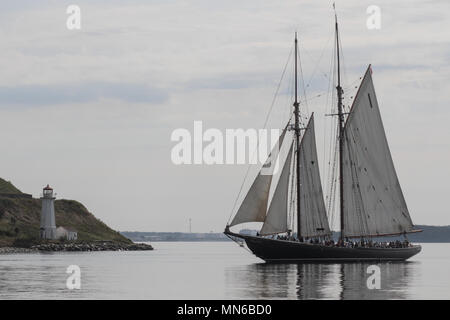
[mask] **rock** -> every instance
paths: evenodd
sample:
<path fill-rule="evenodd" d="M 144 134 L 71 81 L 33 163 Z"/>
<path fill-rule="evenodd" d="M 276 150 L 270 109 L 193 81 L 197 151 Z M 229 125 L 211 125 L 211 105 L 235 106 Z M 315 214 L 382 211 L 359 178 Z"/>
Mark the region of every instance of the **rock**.
<path fill-rule="evenodd" d="M 142 243 L 134 243 L 130 244 L 107 241 L 97 241 L 99 242 L 85 243 L 57 243 L 41 244 L 33 246 L 30 250 L 34 252 L 39 251 L 144 251 L 153 250 L 153 247 L 150 245 Z"/>
<path fill-rule="evenodd" d="M 35 253 L 39 251 L 35 249 L 24 248 L 8 247 L 0 247 L 0 254 L 16 254 L 31 253 Z"/>

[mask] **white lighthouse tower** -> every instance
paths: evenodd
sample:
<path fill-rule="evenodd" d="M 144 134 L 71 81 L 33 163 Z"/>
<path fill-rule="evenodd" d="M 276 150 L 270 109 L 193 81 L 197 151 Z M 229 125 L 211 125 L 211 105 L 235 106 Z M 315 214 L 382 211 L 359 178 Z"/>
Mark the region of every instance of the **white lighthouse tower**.
<path fill-rule="evenodd" d="M 55 219 L 54 202 L 55 198 L 53 195 L 53 190 L 48 184 L 43 190 L 43 195 L 41 198 L 42 202 L 42 206 L 40 228 L 40 239 L 56 239 L 56 230 Z"/>

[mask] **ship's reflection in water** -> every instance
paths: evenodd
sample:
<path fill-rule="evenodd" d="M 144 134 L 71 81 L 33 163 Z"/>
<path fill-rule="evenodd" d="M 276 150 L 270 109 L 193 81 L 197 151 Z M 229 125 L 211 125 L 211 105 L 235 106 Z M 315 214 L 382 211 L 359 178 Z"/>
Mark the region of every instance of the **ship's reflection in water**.
<path fill-rule="evenodd" d="M 239 296 L 244 298 L 291 299 L 396 299 L 407 299 L 408 284 L 411 280 L 411 270 L 415 262 L 392 262 L 388 263 L 354 263 L 332 264 L 253 264 L 245 266 L 234 266 L 226 269 L 226 283 L 234 283 L 232 296 Z M 376 265 L 380 267 L 381 289 L 368 289 L 367 281 L 373 272 L 367 273 L 369 265 Z"/>

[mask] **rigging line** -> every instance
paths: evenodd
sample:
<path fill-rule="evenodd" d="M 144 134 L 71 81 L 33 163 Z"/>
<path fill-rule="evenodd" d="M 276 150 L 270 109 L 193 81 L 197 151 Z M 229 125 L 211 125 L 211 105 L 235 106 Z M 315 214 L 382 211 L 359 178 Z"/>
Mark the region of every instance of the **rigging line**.
<path fill-rule="evenodd" d="M 350 90 L 354 90 L 358 89 L 354 87 L 355 83 L 360 83 L 362 79 L 362 77 L 359 77 L 347 85 L 346 86 L 342 86 L 343 89 Z"/>
<path fill-rule="evenodd" d="M 288 217 L 288 222 L 289 228 L 290 230 L 294 230 L 294 209 L 293 204 L 294 206 L 294 202 L 295 174 L 295 156 L 291 161 L 290 167 L 291 179 L 291 191 L 289 200 Z"/>
<path fill-rule="evenodd" d="M 322 167 L 324 172 L 327 179 L 330 175 L 329 170 L 329 166 L 331 159 L 331 146 L 334 142 L 334 138 L 333 134 L 334 134 L 333 126 L 334 120 L 330 118 L 331 119 L 326 119 L 323 128 L 324 133 L 323 136 L 323 152 Z M 328 89 L 327 99 L 326 100 L 324 113 L 327 113 L 328 109 L 331 114 L 331 106 L 327 105 L 330 103 L 330 94 L 332 94 L 331 81 L 330 81 Z M 326 161 L 328 157 L 328 166 L 326 165 L 327 161 Z M 331 130 L 329 135 L 328 130 Z M 327 145 L 328 147 L 328 154 L 327 151 Z M 331 99 L 331 103 L 334 101 Z M 330 67 L 333 68 L 332 64 Z"/>
<path fill-rule="evenodd" d="M 331 175 L 331 179 L 329 176 L 327 179 L 327 197 L 326 195 L 327 203 L 327 211 L 329 216 L 332 221 L 333 224 L 334 222 L 333 203 L 334 199 L 333 198 L 334 178 L 335 160 L 336 156 L 333 156 L 333 161 L 332 159 L 333 164 L 330 170 L 328 171 L 332 172 Z"/>
<path fill-rule="evenodd" d="M 330 170 L 330 177 L 328 177 L 327 203 L 327 207 L 329 214 L 331 222 L 334 224 L 336 218 L 335 213 L 336 205 L 335 207 L 336 195 L 336 188 L 337 166 L 337 161 L 338 152 L 337 154 L 338 143 L 339 142 L 335 141 L 333 150 L 333 154 L 332 163 Z M 337 135 L 338 130 L 337 123 L 334 131 Z"/>
<path fill-rule="evenodd" d="M 242 242 L 237 240 L 236 237 L 226 234 L 226 236 L 234 242 L 236 243 L 245 250 L 246 250 L 251 253 L 253 253 L 244 245 L 245 246 L 241 246 L 241 242 L 243 244 L 245 244 L 245 240 L 243 241 Z"/>
<path fill-rule="evenodd" d="M 321 91 L 315 95 L 312 96 L 306 99 L 303 99 L 302 102 L 308 102 L 314 100 L 323 96 L 326 94 L 329 94 L 329 91 Z M 347 90 L 351 90 L 356 89 L 352 86 L 356 83 L 362 80 L 360 79 L 362 78 L 358 78 L 358 79 L 354 81 L 349 85 L 341 88 Z M 351 94 L 350 95 L 351 97 Z"/>
<path fill-rule="evenodd" d="M 341 63 L 341 68 L 343 76 L 343 79 L 346 84 L 348 84 L 348 78 L 346 65 L 343 51 L 342 40 L 342 34 L 340 31 L 339 42 L 340 54 L 342 65 Z"/>
<path fill-rule="evenodd" d="M 327 191 L 329 216 L 334 226 L 337 218 L 337 208 L 336 201 L 337 187 L 336 189 L 338 175 L 337 171 L 338 155 L 337 149 L 339 141 L 338 140 L 338 122 L 330 117 L 329 125 L 331 130 L 331 139 L 329 142 L 328 159 L 327 182 L 329 183 L 329 187 Z M 329 107 L 330 113 L 334 113 L 333 106 L 335 108 L 337 96 L 334 95 L 334 88 L 332 88 L 337 81 L 336 66 L 337 62 L 337 58 L 334 53 L 336 50 L 336 43 L 334 40 L 333 51 L 331 56 L 330 71 L 332 75 L 329 85 L 330 85 L 330 89 L 331 103 Z M 325 140 L 328 135 L 325 135 Z"/>
<path fill-rule="evenodd" d="M 330 94 L 331 84 L 331 78 L 328 78 L 328 82 L 329 86 L 328 85 L 328 90 L 324 91 L 320 91 L 314 95 L 308 98 L 304 99 L 302 99 L 302 102 L 308 102 L 314 100 L 323 96 L 326 94 L 328 95 Z M 353 81 L 349 84 L 345 86 L 342 86 L 342 89 L 345 90 L 353 90 L 355 89 L 354 84 L 358 83 L 360 82 L 362 77 L 358 77 L 357 79 Z M 325 104 L 325 110 L 328 105 L 328 99 L 329 97 L 327 95 L 327 100 Z M 350 97 L 353 94 L 349 94 Z M 332 67 L 333 66 L 329 67 L 332 68 Z M 308 85 L 305 86 L 308 87 Z"/>
<path fill-rule="evenodd" d="M 311 101 L 320 97 L 324 96 L 326 93 L 327 95 L 331 92 L 329 91 L 322 91 L 314 95 L 307 99 L 303 99 L 302 101 Z M 355 89 L 352 84 L 348 86 L 344 87 L 341 88 L 351 90 Z M 353 84 L 361 80 L 360 78 L 353 82 Z M 328 102 L 325 104 L 328 105 Z"/>
<path fill-rule="evenodd" d="M 305 120 L 305 115 L 303 114 L 301 109 L 299 107 L 299 125 L 302 127 L 306 127 L 307 117 Z M 300 107 L 300 103 L 302 106 L 305 105 L 305 106 L 307 105 L 302 103 L 304 102 L 302 98 L 300 97 L 298 101 Z"/>
<path fill-rule="evenodd" d="M 299 107 L 299 124 L 303 127 L 305 128 L 306 127 L 309 120 L 309 113 L 308 106 L 305 100 L 304 100 L 300 98 L 299 101 L 299 105 L 302 104 L 306 109 L 306 116 L 303 111 L 303 114 L 302 111 Z M 301 65 L 300 68 L 300 72 L 302 72 L 301 69 Z M 303 79 L 302 76 L 301 79 Z M 304 83 L 303 84 L 304 86 Z M 304 90 L 304 87 L 303 88 Z"/>
<path fill-rule="evenodd" d="M 300 54 L 300 50 L 298 50 L 297 54 L 298 56 L 300 72 L 301 80 L 303 91 L 304 98 L 303 101 L 306 108 L 307 116 L 306 120 L 309 116 L 309 107 L 307 102 L 308 100 L 306 93 L 306 91 L 304 79 L 303 75 L 302 62 Z"/>
<path fill-rule="evenodd" d="M 309 216 L 308 214 L 304 214 L 300 217 L 303 218 L 301 225 L 305 230 L 305 235 L 306 233 L 307 235 L 311 225 L 311 221 L 309 220 Z M 306 200 L 304 190 L 301 198 L 301 202 L 305 211 L 305 212 L 311 210 L 308 206 L 308 202 Z M 301 177 L 302 181 L 305 181 L 302 183 L 309 187 L 310 185 L 310 181 L 308 173 L 308 169 L 305 175 L 304 173 Z M 306 154 L 302 151 L 300 160 L 303 165 L 306 165 Z M 303 233 L 301 234 L 305 237 Z M 303 190 L 305 189 L 304 187 Z"/>
<path fill-rule="evenodd" d="M 334 105 L 333 101 L 334 95 L 334 87 L 333 89 L 334 79 L 335 75 L 334 74 L 336 56 L 334 54 L 336 46 L 336 44 L 333 40 L 333 45 L 332 52 L 330 56 L 329 69 L 328 71 L 332 76 L 328 78 L 328 86 L 327 90 L 328 94 L 326 98 L 325 109 L 325 113 L 329 110 L 332 114 L 331 110 L 333 104 Z M 334 120 L 330 119 L 329 123 L 335 122 L 334 121 Z M 324 138 L 328 137 L 325 133 Z"/>
<path fill-rule="evenodd" d="M 294 169 L 297 167 L 297 161 L 298 161 L 297 157 L 293 157 L 292 166 L 292 172 L 293 172 L 292 176 L 293 182 L 292 180 L 293 186 L 293 187 L 291 191 L 292 207 L 292 220 L 291 222 L 292 226 L 292 230 L 296 230 L 297 223 L 297 219 L 298 217 L 296 213 L 297 207 L 297 202 L 298 200 L 296 194 L 297 196 L 297 185 L 296 181 L 298 172 Z M 293 151 L 295 154 L 297 148 L 294 143 L 293 147 Z"/>
<path fill-rule="evenodd" d="M 339 50 L 338 54 L 340 55 L 341 65 L 341 74 L 344 76 L 340 79 L 344 81 L 342 82 L 348 83 L 348 80 L 346 70 L 346 65 L 344 59 L 343 49 L 342 42 L 342 32 L 339 32 L 339 36 L 337 40 L 338 40 L 339 44 Z M 335 5 L 335 2 L 333 2 L 333 8 L 336 19 L 336 24 L 337 22 L 337 13 Z M 342 26 L 339 27 L 342 28 Z M 338 36 L 337 33 L 336 36 Z M 342 89 L 342 84 L 341 87 Z"/>
<path fill-rule="evenodd" d="M 331 168 L 331 162 L 334 161 L 334 156 L 332 159 L 332 149 L 335 143 L 335 130 L 332 130 L 336 127 L 333 124 L 336 122 L 330 117 L 329 121 L 325 121 L 324 130 L 324 136 L 323 140 L 324 142 L 324 146 L 323 152 L 324 156 L 323 161 L 324 169 L 327 168 L 326 172 L 327 182 L 329 182 L 330 177 L 334 174 L 330 172 Z M 328 89 L 328 93 L 325 106 L 325 113 L 328 111 L 333 114 L 332 106 L 333 106 L 335 102 L 335 98 L 333 85 L 335 82 L 335 71 L 336 57 L 334 54 L 336 47 L 336 45 L 334 41 L 333 49 L 333 53 L 330 57 L 330 68 L 329 72 L 333 76 L 329 78 Z M 325 162 L 326 156 L 328 159 L 328 166 L 325 165 L 326 161 Z M 329 140 L 327 144 L 327 138 L 330 134 Z M 330 129 L 330 133 L 326 132 Z M 328 153 L 327 150 L 327 146 L 328 144 Z"/>
<path fill-rule="evenodd" d="M 288 83 L 288 89 L 287 94 L 285 94 L 286 101 L 285 102 L 286 108 L 284 108 L 283 123 L 287 123 L 288 122 L 284 120 L 288 117 L 285 116 L 290 114 L 289 122 L 292 118 L 292 110 L 291 112 L 292 105 L 291 101 L 295 100 L 294 99 L 294 70 L 292 70 Z"/>
<path fill-rule="evenodd" d="M 330 41 L 332 38 L 332 34 L 330 34 L 330 35 L 326 42 L 316 63 L 311 76 L 308 81 L 307 86 L 308 88 L 311 83 L 312 80 L 315 75 L 315 74 L 319 68 L 319 64 L 325 52 L 325 50 L 328 46 Z M 320 71 L 324 77 L 328 78 L 328 73 L 322 71 L 324 70 L 320 69 Z M 309 56 L 311 59 L 312 60 L 314 59 L 307 49 L 303 49 Z"/>
<path fill-rule="evenodd" d="M 284 77 L 286 70 L 292 55 L 293 50 L 292 46 L 289 54 L 278 84 L 273 98 L 268 112 L 266 117 L 265 120 L 263 128 L 265 129 L 267 125 L 269 117 L 272 111 L 281 86 L 282 81 Z M 241 193 L 251 167 L 251 163 L 249 163 L 246 173 L 243 180 L 236 198 L 229 216 L 227 224 L 229 224 L 230 221 L 237 204 L 237 202 Z M 255 150 L 254 151 L 252 158 L 254 157 L 256 153 L 259 146 L 259 139 Z"/>

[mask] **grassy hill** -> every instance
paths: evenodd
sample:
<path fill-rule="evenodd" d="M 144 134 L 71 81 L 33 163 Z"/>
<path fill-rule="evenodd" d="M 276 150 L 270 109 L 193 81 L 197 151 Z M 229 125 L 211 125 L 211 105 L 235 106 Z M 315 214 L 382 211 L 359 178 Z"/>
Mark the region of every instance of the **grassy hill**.
<path fill-rule="evenodd" d="M 23 193 L 12 184 L 12 183 L 1 178 L 0 179 L 0 193 L 5 194 L 20 194 Z"/>
<path fill-rule="evenodd" d="M 41 199 L 13 198 L 5 196 L 0 196 L 0 246 L 26 246 L 27 244 L 39 242 L 39 234 L 41 207 Z M 118 232 L 113 230 L 87 210 L 81 203 L 73 200 L 55 200 L 55 211 L 56 227 L 61 226 L 78 232 L 78 241 L 107 240 L 128 243 L 132 242 Z M 6 190 L 0 194 L 21 192 L 10 183 L 0 178 L 0 190 Z"/>

